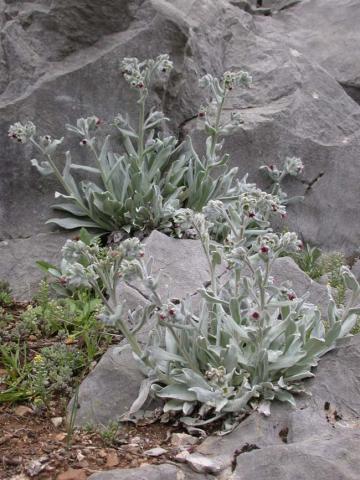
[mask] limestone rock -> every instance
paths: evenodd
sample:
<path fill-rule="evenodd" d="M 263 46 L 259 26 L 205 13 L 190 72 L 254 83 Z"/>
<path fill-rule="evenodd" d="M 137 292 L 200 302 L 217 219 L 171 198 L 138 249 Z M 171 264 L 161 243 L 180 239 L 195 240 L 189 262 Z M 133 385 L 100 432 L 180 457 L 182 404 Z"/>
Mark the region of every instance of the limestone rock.
<path fill-rule="evenodd" d="M 186 469 L 181 469 L 174 465 L 166 464 L 160 465 L 151 465 L 138 468 L 115 470 L 104 472 L 95 473 L 89 477 L 89 480 L 210 480 L 215 478 L 207 475 L 200 475 Z"/>
<path fill-rule="evenodd" d="M 119 420 L 120 416 L 127 412 L 137 397 L 139 392 L 139 386 L 144 378 L 135 360 L 129 347 L 111 347 L 104 355 L 98 364 L 85 379 L 80 386 L 78 396 L 78 405 L 75 423 L 80 426 L 91 425 L 106 425 L 113 421 Z M 73 404 L 73 399 L 68 408 L 68 414 L 70 414 Z M 150 401 L 146 407 L 151 408 Z"/>
<path fill-rule="evenodd" d="M 360 32 L 358 27 L 360 22 L 360 4 L 351 0 L 317 0 L 316 2 L 308 1 L 302 1 L 292 8 L 285 11 L 275 17 L 278 27 L 286 36 L 293 46 L 308 57 L 314 60 L 328 71 L 345 89 L 356 101 L 360 102 L 360 51 L 356 47 L 360 41 Z"/>
<path fill-rule="evenodd" d="M 147 261 L 152 257 L 153 261 L 152 274 L 155 279 L 159 273 L 158 293 L 165 303 L 168 299 L 182 299 L 188 296 L 194 295 L 198 289 L 202 287 L 210 279 L 209 268 L 200 240 L 176 239 L 157 231 L 153 231 L 145 241 L 145 246 L 144 251 L 145 255 L 144 260 Z M 136 289 L 135 292 L 142 294 L 146 300 L 147 294 L 146 290 L 140 282 L 136 283 L 135 282 L 128 285 L 129 289 L 124 295 L 120 293 L 124 285 L 119 285 L 120 296 L 123 296 L 127 299 L 132 284 Z M 134 303 L 133 299 L 129 299 L 130 303 Z"/>
<path fill-rule="evenodd" d="M 28 238 L 11 239 L 3 240 L 0 244 L 0 278 L 9 282 L 16 300 L 23 301 L 30 300 L 37 288 L 39 282 L 44 276 L 44 272 L 36 265 L 36 261 L 43 260 L 51 263 L 58 264 L 61 256 L 61 248 L 65 242 L 66 238 L 69 238 L 69 234 L 63 233 L 39 233 Z"/>
<path fill-rule="evenodd" d="M 241 176 L 249 171 L 249 179 L 263 186 L 267 184 L 258 173 L 258 167 L 263 164 L 280 163 L 288 154 L 303 158 L 306 169 L 302 180 L 288 181 L 289 194 L 305 194 L 305 202 L 290 209 L 289 226 L 302 234 L 305 240 L 330 249 L 342 249 L 351 255 L 359 244 L 359 233 L 353 226 L 359 223 L 359 211 L 354 196 L 358 190 L 358 161 L 360 118 L 360 108 L 344 91 L 337 81 L 317 64 L 326 65 L 320 59 L 311 55 L 313 35 L 299 35 L 298 49 L 292 37 L 285 32 L 280 16 L 304 12 L 303 26 L 314 25 L 319 32 L 315 36 L 318 43 L 326 37 L 321 28 L 333 39 L 333 19 L 341 12 L 344 17 L 338 38 L 346 31 L 343 42 L 330 42 L 346 65 L 339 63 L 338 71 L 347 71 L 348 85 L 355 82 L 359 62 L 342 53 L 352 35 L 357 38 L 357 8 L 348 0 L 341 0 L 341 9 L 336 0 L 322 0 L 318 2 L 302 2 L 273 17 L 252 16 L 226 0 L 211 1 L 183 0 L 153 0 L 123 1 L 120 6 L 109 1 L 97 3 L 82 0 L 76 3 L 65 0 L 50 5 L 44 0 L 33 2 L 14 2 L 3 4 L 0 11 L 4 68 L 0 83 L 0 127 L 3 132 L 16 120 L 33 119 L 43 133 L 61 136 L 64 123 L 75 121 L 77 117 L 95 113 L 101 118 L 109 119 L 121 109 L 130 111 L 130 117 L 135 118 L 133 97 L 119 75 L 119 58 L 135 55 L 142 58 L 168 51 L 174 60 L 175 68 L 165 89 L 158 87 L 152 99 L 173 120 L 170 126 L 173 131 L 191 127 L 187 120 L 195 116 L 204 98 L 195 80 L 206 71 L 217 75 L 228 69 L 244 68 L 250 71 L 254 79 L 253 87 L 248 92 L 231 92 L 226 105 L 226 112 L 240 111 L 244 122 L 241 130 L 225 143 L 225 150 L 231 154 L 233 163 L 239 165 Z M 25 149 L 2 138 L 1 168 L 6 174 L 1 179 L 0 238 L 16 238 L 46 230 L 43 223 L 50 216 L 49 207 L 52 203 L 56 182 L 39 176 L 29 163 L 34 154 L 30 145 Z M 79 162 L 86 162 L 83 152 L 78 151 Z M 303 44 L 309 45 L 306 51 L 300 48 Z M 321 50 L 327 55 L 327 45 Z M 310 24 L 312 12 L 316 15 Z M 328 59 L 334 58 L 331 50 Z"/>

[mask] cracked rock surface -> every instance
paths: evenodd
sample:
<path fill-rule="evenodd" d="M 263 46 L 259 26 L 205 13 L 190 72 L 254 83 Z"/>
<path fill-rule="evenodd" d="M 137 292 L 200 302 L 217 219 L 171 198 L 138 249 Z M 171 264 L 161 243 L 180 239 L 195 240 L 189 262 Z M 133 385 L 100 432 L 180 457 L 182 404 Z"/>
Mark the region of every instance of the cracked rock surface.
<path fill-rule="evenodd" d="M 227 69 L 245 68 L 253 74 L 253 86 L 249 91 L 233 93 L 228 99 L 224 115 L 240 110 L 244 122 L 240 131 L 224 143 L 241 175 L 249 171 L 249 180 L 266 185 L 258 170 L 259 165 L 279 163 L 288 155 L 301 157 L 306 167 L 302 180 L 291 180 L 286 187 L 290 195 L 305 194 L 305 202 L 290 208 L 289 227 L 297 230 L 305 240 L 328 249 L 341 249 L 352 255 L 359 244 L 359 208 L 355 200 L 358 190 L 360 131 L 360 106 L 346 94 L 340 83 L 356 89 L 359 48 L 350 48 L 359 39 L 359 6 L 351 0 L 327 0 L 297 2 L 273 16 L 250 15 L 232 0 L 129 0 L 100 2 L 60 0 L 56 2 L 37 0 L 33 2 L 0 2 L 0 25 L 2 37 L 0 87 L 1 171 L 7 174 L 0 177 L 0 239 L 17 238 L 49 231 L 43 222 L 49 218 L 56 182 L 40 176 L 29 163 L 34 154 L 31 146 L 22 147 L 10 142 L 5 135 L 10 122 L 31 119 L 37 123 L 41 132 L 56 136 L 63 136 L 65 124 L 92 113 L 109 120 L 120 110 L 126 110 L 135 118 L 133 97 L 119 74 L 119 60 L 125 56 L 149 57 L 167 51 L 175 61 L 175 68 L 166 86 L 156 88 L 151 101 L 173 120 L 169 127 L 176 133 L 182 124 L 182 135 L 195 128 L 194 121 L 185 121 L 195 116 L 203 100 L 196 79 L 206 71 L 218 75 Z M 77 150 L 74 161 L 87 162 L 83 151 Z M 78 147 L 75 141 L 69 145 Z"/>

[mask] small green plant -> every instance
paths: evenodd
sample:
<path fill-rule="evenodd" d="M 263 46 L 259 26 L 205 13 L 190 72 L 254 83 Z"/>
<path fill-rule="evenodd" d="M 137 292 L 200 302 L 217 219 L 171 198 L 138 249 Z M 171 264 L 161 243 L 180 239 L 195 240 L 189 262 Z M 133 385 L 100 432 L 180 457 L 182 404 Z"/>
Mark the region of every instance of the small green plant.
<path fill-rule="evenodd" d="M 12 292 L 9 283 L 6 281 L 0 281 L 0 306 L 4 307 L 9 306 L 13 304 Z"/>
<path fill-rule="evenodd" d="M 111 447 L 115 445 L 116 445 L 116 441 L 119 431 L 119 422 L 113 421 L 106 426 L 107 427 L 102 428 L 99 432 L 102 439 L 105 445 Z"/>
<path fill-rule="evenodd" d="M 332 252 L 334 253 L 323 254 L 321 258 L 321 265 L 323 274 L 327 276 L 329 285 L 336 290 L 336 301 L 338 305 L 343 305 L 345 301 L 346 288 L 346 284 L 342 275 L 341 272 L 342 267 L 347 264 L 346 263 L 345 255 L 340 252 Z"/>
<path fill-rule="evenodd" d="M 238 169 L 228 167 L 228 155 L 222 155 L 220 137 L 234 131 L 240 124 L 239 115 L 233 115 L 229 122 L 222 123 L 221 116 L 226 96 L 235 86 L 249 86 L 252 77 L 246 72 L 226 72 L 220 80 L 206 74 L 200 81 L 201 85 L 209 91 L 213 99 L 210 105 L 201 108 L 199 114 L 208 135 L 205 156 L 201 159 L 193 149 L 190 138 L 179 145 L 176 137 L 160 135 L 161 125 L 168 120 L 161 112 L 152 109 L 146 114 L 149 91 L 156 78 L 166 78 L 173 66 L 167 55 L 160 55 L 156 59 L 140 62 L 135 58 L 125 58 L 122 63 L 122 69 L 125 80 L 138 95 L 138 127 L 131 125 L 127 115 L 117 114 L 113 123 L 121 138 L 122 154 L 111 151 L 110 136 L 101 139 L 100 131 L 101 121 L 95 116 L 78 119 L 76 126 L 66 125 L 67 129 L 79 138 L 81 148 L 85 148 L 93 158 L 94 166 L 73 164 L 70 152 L 65 153 L 66 160 L 62 173 L 55 158 L 56 153 L 64 138 L 54 140 L 48 135 L 38 137 L 35 125 L 29 121 L 24 124 L 18 122 L 9 128 L 9 137 L 20 143 L 29 142 L 37 148 L 46 159 L 40 163 L 36 160 L 31 161 L 42 175 L 55 175 L 64 192 L 56 192 L 55 197 L 65 201 L 53 207 L 67 214 L 65 218 L 55 218 L 48 221 L 67 229 L 82 227 L 92 227 L 107 231 L 122 230 L 125 235 L 141 230 L 149 231 L 156 228 L 171 233 L 177 232 L 172 216 L 177 209 L 184 207 L 200 210 L 211 199 L 237 197 L 238 187 L 235 178 Z M 73 171 L 95 176 L 96 182 L 83 179 L 78 185 L 72 175 Z"/>
<path fill-rule="evenodd" d="M 322 254 L 321 250 L 316 247 L 312 247 L 308 244 L 306 244 L 303 250 L 292 255 L 292 257 L 301 269 L 311 278 L 315 280 L 319 279 L 324 273 L 324 267 L 321 260 Z"/>

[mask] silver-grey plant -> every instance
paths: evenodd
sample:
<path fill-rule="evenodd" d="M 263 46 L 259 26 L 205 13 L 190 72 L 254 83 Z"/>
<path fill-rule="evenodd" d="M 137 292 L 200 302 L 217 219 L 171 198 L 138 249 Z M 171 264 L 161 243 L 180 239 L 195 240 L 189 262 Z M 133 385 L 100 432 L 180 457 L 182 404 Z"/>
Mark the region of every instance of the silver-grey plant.
<path fill-rule="evenodd" d="M 94 266 L 84 280 L 96 287 L 96 280 L 100 278 L 103 286 L 104 308 L 101 318 L 108 323 L 117 325 L 132 347 L 134 355 L 147 378 L 142 384 L 138 398 L 131 409 L 130 415 L 137 411 L 150 393 L 165 401 L 164 411 L 180 413 L 182 422 L 189 427 L 198 427 L 222 418 L 226 429 L 232 428 L 238 416 L 254 408 L 269 416 L 271 401 L 275 399 L 295 404 L 294 393 L 304 392 L 303 379 L 314 376 L 313 370 L 322 355 L 334 348 L 339 339 L 349 334 L 360 312 L 360 285 L 347 267 L 343 267 L 342 275 L 351 294 L 345 307 L 337 307 L 330 290 L 328 318 L 324 321 L 318 308 L 297 295 L 287 284 L 276 285 L 271 275 L 273 264 L 280 255 L 294 253 L 303 247 L 295 233 L 276 234 L 270 230 L 268 217 L 269 211 L 282 215 L 284 207 L 272 196 L 254 188 L 243 195 L 238 204 L 229 204 L 212 200 L 205 209 L 205 214 L 186 210 L 178 211 L 178 218 L 187 229 L 191 223 L 201 241 L 208 262 L 211 281 L 209 287 L 198 290 L 202 300 L 200 306 L 193 306 L 189 298 L 177 304 L 159 297 L 156 292 L 157 280 L 151 277 L 151 263 L 145 264 L 142 258 L 142 246 L 137 242 L 118 247 L 121 252 L 137 251 L 130 259 L 131 269 L 122 252 L 120 262 L 115 263 L 117 256 L 110 252 L 105 264 L 94 259 Z M 139 309 L 126 320 L 124 308 L 114 296 L 116 291 L 115 284 L 124 277 L 124 268 L 143 282 L 149 291 L 152 304 L 144 310 Z M 212 223 L 224 219 L 229 225 L 229 232 L 223 245 L 211 240 Z M 63 253 L 70 256 L 69 282 L 83 273 L 73 270 L 79 249 L 69 242 Z M 137 340 L 136 334 L 146 321 L 156 323 L 146 345 Z"/>
<path fill-rule="evenodd" d="M 155 228 L 171 233 L 175 229 L 173 219 L 174 212 L 183 206 L 199 211 L 211 199 L 233 198 L 237 196 L 239 182 L 235 180 L 237 170 L 228 168 L 228 155 L 220 155 L 222 145 L 219 139 L 238 127 L 239 121 L 236 115 L 226 125 L 221 122 L 221 115 L 227 92 L 237 86 L 249 86 L 252 78 L 245 72 L 226 72 L 220 80 L 208 74 L 200 80 L 201 85 L 210 90 L 213 100 L 211 104 L 200 109 L 199 116 L 203 121 L 208 137 L 206 141 L 206 153 L 202 159 L 195 153 L 190 137 L 180 144 L 175 136 L 165 136 L 160 133 L 163 123 L 168 120 L 162 112 L 152 109 L 146 113 L 149 92 L 155 78 L 167 79 L 173 65 L 166 54 L 156 58 L 140 62 L 135 58 L 125 58 L 120 66 L 126 82 L 138 93 L 138 126 L 134 128 L 127 115 L 117 114 L 113 123 L 120 135 L 122 153 L 113 152 L 110 143 L 110 136 L 101 137 L 101 121 L 95 116 L 78 119 L 76 126 L 66 125 L 67 130 L 78 136 L 81 148 L 87 149 L 92 160 L 87 165 L 73 164 L 71 152 L 65 152 L 65 167 L 61 169 L 55 156 L 64 139 L 52 139 L 49 135 L 41 136 L 32 122 L 16 123 L 9 128 L 9 137 L 20 143 L 31 142 L 46 159 L 40 163 L 34 158 L 32 163 L 42 175 L 55 175 L 62 188 L 62 192 L 56 192 L 55 197 L 64 201 L 54 205 L 55 209 L 63 211 L 65 216 L 61 218 L 53 218 L 48 221 L 66 229 L 82 227 L 112 231 L 121 230 L 130 235 L 140 230 L 150 231 Z M 94 177 L 95 181 L 85 179 L 77 183 L 73 175 L 73 171 Z"/>
<path fill-rule="evenodd" d="M 282 185 L 283 180 L 288 176 L 297 177 L 303 172 L 304 166 L 300 158 L 296 157 L 287 157 L 283 163 L 283 167 L 279 169 L 276 165 L 264 165 L 260 167 L 260 170 L 270 178 L 273 184 L 271 193 L 278 196 L 283 204 L 287 205 L 296 201 L 303 200 L 303 196 L 297 196 L 289 198 L 288 197 L 287 193 L 283 190 Z"/>

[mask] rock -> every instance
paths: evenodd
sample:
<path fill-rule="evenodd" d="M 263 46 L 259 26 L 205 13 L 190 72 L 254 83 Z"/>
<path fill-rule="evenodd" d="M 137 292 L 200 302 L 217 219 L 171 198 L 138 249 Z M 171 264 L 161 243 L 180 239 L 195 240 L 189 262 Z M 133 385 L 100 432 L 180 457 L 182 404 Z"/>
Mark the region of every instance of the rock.
<path fill-rule="evenodd" d="M 174 480 L 178 478 L 177 476 L 178 470 L 176 466 L 167 464 L 161 465 L 151 465 L 141 468 L 118 470 L 96 473 L 90 476 L 88 480 Z"/>
<path fill-rule="evenodd" d="M 64 233 L 40 233 L 28 238 L 10 239 L 0 242 L 0 278 L 9 282 L 15 299 L 21 301 L 30 300 L 37 289 L 40 280 L 44 277 L 45 273 L 36 265 L 36 261 L 43 260 L 52 263 L 57 264 L 61 256 L 60 251 L 68 236 Z"/>
<path fill-rule="evenodd" d="M 271 276 L 273 276 L 275 285 L 285 282 L 289 282 L 296 295 L 300 297 L 304 295 L 308 292 L 309 293 L 307 301 L 316 305 L 320 308 L 324 318 L 327 318 L 327 310 L 329 302 L 327 287 L 311 279 L 305 272 L 301 270 L 292 258 L 288 257 L 277 258 L 274 264 Z"/>
<path fill-rule="evenodd" d="M 139 386 L 144 378 L 138 367 L 130 350 L 128 347 L 111 347 L 104 355 L 96 366 L 80 385 L 78 396 L 78 406 L 75 423 L 77 426 L 96 425 L 106 425 L 119 419 L 123 414 L 127 412 L 137 397 L 139 392 Z M 70 415 L 73 404 L 71 400 L 68 410 L 68 415 Z M 151 408 L 151 403 L 149 401 L 145 408 Z M 152 404 L 153 409 L 156 404 Z"/>
<path fill-rule="evenodd" d="M 197 438 L 191 435 L 184 433 L 173 433 L 171 436 L 171 445 L 178 448 L 190 446 L 197 444 L 199 442 L 199 438 Z"/>
<path fill-rule="evenodd" d="M 269 188 L 269 183 L 258 170 L 261 165 L 268 164 L 280 165 L 287 156 L 301 157 L 305 165 L 305 171 L 301 178 L 292 178 L 285 181 L 284 188 L 290 196 L 303 195 L 305 201 L 290 205 L 288 221 L 278 227 L 298 231 L 305 241 L 322 247 L 328 250 L 341 250 L 350 255 L 359 247 L 359 234 L 353 227 L 360 218 L 354 196 L 358 179 L 358 160 L 360 120 L 360 108 L 328 73 L 287 42 L 287 37 L 280 32 L 276 18 L 255 16 L 251 19 L 240 10 L 230 16 L 231 9 L 226 7 L 217 26 L 228 33 L 223 55 L 223 69 L 233 70 L 243 68 L 250 71 L 253 77 L 253 84 L 250 89 L 231 92 L 225 103 L 224 122 L 233 111 L 240 112 L 243 123 L 239 131 L 225 139 L 224 150 L 230 154 L 233 164 L 238 166 L 240 177 L 249 172 L 249 181 L 254 181 L 263 188 Z M 195 147 L 200 151 L 204 143 L 204 136 L 196 119 L 184 124 L 183 133 L 193 133 Z"/>
<path fill-rule="evenodd" d="M 275 480 L 280 478 L 284 480 L 291 480 L 295 478 L 323 480 L 358 480 L 359 464 L 359 447 L 360 435 L 358 431 L 350 434 L 343 434 L 335 435 L 312 442 L 306 442 L 289 445 L 273 446 L 243 454 L 237 457 L 237 465 L 231 480 L 242 480 L 253 478 L 260 480 Z M 298 476 L 301 471 L 301 477 Z"/>
<path fill-rule="evenodd" d="M 33 409 L 24 405 L 20 405 L 16 407 L 14 411 L 15 415 L 22 417 L 28 415 L 33 414 Z"/>
<path fill-rule="evenodd" d="M 212 475 L 204 475 L 195 473 L 186 467 L 181 466 L 181 468 L 177 466 L 168 464 L 156 465 L 145 465 L 139 468 L 121 469 L 104 472 L 95 473 L 88 478 L 88 480 L 216 480 Z"/>
<path fill-rule="evenodd" d="M 226 115 L 234 111 L 240 111 L 244 122 L 241 131 L 225 142 L 225 146 L 240 169 L 240 175 L 250 172 L 249 180 L 265 185 L 265 181 L 258 173 L 258 167 L 265 163 L 277 163 L 289 155 L 302 156 L 306 169 L 302 180 L 288 180 L 289 194 L 305 194 L 305 202 L 290 209 L 289 226 L 300 232 L 306 241 L 352 254 L 359 243 L 359 232 L 352 226 L 358 224 L 359 212 L 354 197 L 358 184 L 358 163 L 360 108 L 343 90 L 337 81 L 316 63 L 325 54 L 330 63 L 335 55 L 328 55 L 328 45 L 321 47 L 321 55 L 309 61 L 314 34 L 301 34 L 289 23 L 289 29 L 299 35 L 298 48 L 294 48 L 294 39 L 284 31 L 282 15 L 304 16 L 301 25 L 314 25 L 318 31 L 315 36 L 317 44 L 330 36 L 333 41 L 333 24 L 339 14 L 338 2 L 327 0 L 316 2 L 302 2 L 273 17 L 252 16 L 228 1 L 162 0 L 122 1 L 120 15 L 116 15 L 120 7 L 107 0 L 105 6 L 85 0 L 75 3 L 64 0 L 61 5 L 37 3 L 3 4 L 0 9 L 4 67 L 0 79 L 0 123 L 3 132 L 15 120 L 34 119 L 41 131 L 56 136 L 62 132 L 64 122 L 74 122 L 78 116 L 96 113 L 99 117 L 109 119 L 121 108 L 135 118 L 133 97 L 119 76 L 119 59 L 124 56 L 148 57 L 166 51 L 174 58 L 175 68 L 165 88 L 158 88 L 153 96 L 154 103 L 172 118 L 171 129 L 177 132 L 179 125 L 194 128 L 187 120 L 194 117 L 203 98 L 195 79 L 206 71 L 217 75 L 227 69 L 246 68 L 255 77 L 253 86 L 248 92 L 230 93 L 226 106 Z M 6 173 L 0 183 L 2 202 L 0 220 L 0 238 L 16 238 L 33 235 L 48 230 L 42 223 L 49 217 L 49 209 L 57 183 L 41 177 L 28 163 L 34 154 L 30 145 L 24 150 L 4 138 L 1 142 L 3 154 L 2 167 Z M 330 42 L 339 54 L 338 71 L 348 72 L 344 80 L 350 86 L 357 74 L 358 63 L 348 52 L 349 38 L 358 36 L 357 21 L 358 8 L 353 7 L 351 0 L 341 0 L 343 22 L 336 35 L 344 39 Z M 88 161 L 79 150 L 79 162 Z M 304 55 L 301 48 L 304 43 L 309 45 Z M 341 44 L 347 47 L 345 56 Z"/>
<path fill-rule="evenodd" d="M 360 384 L 359 380 L 360 352 L 360 336 L 356 336 L 351 339 L 346 339 L 339 347 L 322 358 L 315 372 L 315 378 L 306 382 L 306 389 L 312 396 L 301 396 L 296 397 L 297 409 L 278 402 L 271 403 L 271 415 L 267 417 L 255 412 L 241 422 L 233 432 L 224 437 L 210 436 L 191 454 L 187 454 L 184 459 L 193 469 L 192 460 L 199 463 L 199 456 L 206 463 L 217 465 L 224 471 L 236 463 L 234 479 L 240 480 L 251 478 L 273 480 L 280 478 L 288 479 L 295 478 L 296 469 L 292 464 L 293 455 L 296 468 L 300 468 L 300 457 L 302 461 L 302 478 L 330 478 L 355 480 L 355 473 L 360 467 L 359 453 L 360 423 Z M 334 455 L 336 466 L 334 473 L 330 475 L 332 454 Z M 325 473 L 319 473 L 323 465 Z M 338 453 L 334 453 L 336 449 L 340 449 Z"/>
<path fill-rule="evenodd" d="M 160 296 L 165 302 L 169 299 L 182 299 L 190 295 L 194 295 L 198 289 L 202 287 L 210 278 L 209 269 L 200 241 L 196 240 L 178 239 L 172 238 L 158 231 L 153 231 L 145 241 L 145 261 L 153 258 L 152 276 L 156 277 L 160 273 L 158 288 L 157 290 Z M 128 285 L 129 290 L 122 293 L 123 284 L 119 286 L 119 296 L 126 299 L 127 304 L 132 305 L 135 303 L 130 289 L 131 285 L 135 286 L 134 294 L 139 295 L 139 293 L 143 295 L 143 302 L 146 302 L 146 298 L 148 293 L 140 282 Z"/>
<path fill-rule="evenodd" d="M 120 462 L 119 458 L 116 452 L 111 452 L 107 454 L 106 462 L 105 466 L 108 468 L 112 468 L 117 466 Z"/>
<path fill-rule="evenodd" d="M 55 428 L 58 428 L 63 422 L 63 417 L 53 417 L 55 418 L 51 418 L 51 421 Z"/>
<path fill-rule="evenodd" d="M 73 469 L 71 468 L 66 471 L 60 474 L 56 477 L 56 480 L 86 480 L 87 478 L 86 471 L 83 469 Z"/>
<path fill-rule="evenodd" d="M 356 48 L 351 48 L 360 43 L 360 32 L 358 26 L 360 22 L 360 4 L 355 3 L 351 0 L 319 0 L 315 2 L 300 2 L 294 7 L 283 12 L 275 17 L 276 26 L 282 32 L 291 45 L 305 55 L 318 63 L 334 77 L 356 101 L 360 102 L 360 51 Z"/>
<path fill-rule="evenodd" d="M 152 457 L 158 457 L 168 452 L 167 451 L 167 450 L 163 448 L 159 447 L 157 447 L 144 451 L 144 455 Z"/>

